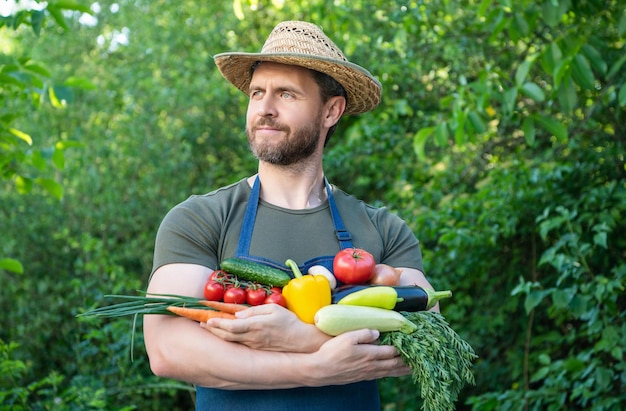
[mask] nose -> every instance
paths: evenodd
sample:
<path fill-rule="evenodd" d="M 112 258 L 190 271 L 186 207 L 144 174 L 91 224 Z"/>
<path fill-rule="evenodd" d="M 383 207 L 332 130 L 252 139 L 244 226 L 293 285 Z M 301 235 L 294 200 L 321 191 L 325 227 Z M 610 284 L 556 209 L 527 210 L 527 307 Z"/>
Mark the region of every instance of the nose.
<path fill-rule="evenodd" d="M 257 101 L 253 103 L 257 105 L 256 110 L 257 114 L 262 117 L 276 117 L 278 113 L 276 107 L 276 105 L 273 99 L 270 95 L 266 94 L 261 98 Z"/>

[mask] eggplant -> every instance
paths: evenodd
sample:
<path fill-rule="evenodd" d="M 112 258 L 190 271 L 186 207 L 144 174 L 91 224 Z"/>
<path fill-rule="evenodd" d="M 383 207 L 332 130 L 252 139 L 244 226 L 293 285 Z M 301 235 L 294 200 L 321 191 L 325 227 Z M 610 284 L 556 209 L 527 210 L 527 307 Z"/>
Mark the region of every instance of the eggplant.
<path fill-rule="evenodd" d="M 392 309 L 395 311 L 405 311 L 412 312 L 429 310 L 441 299 L 452 297 L 452 292 L 448 290 L 444 291 L 436 291 L 428 290 L 416 285 L 412 286 L 393 286 L 371 285 L 343 285 L 334 290 L 332 294 L 332 303 L 336 304 L 346 296 L 355 292 L 371 287 L 392 287 L 397 293 L 397 301 L 395 305 Z"/>

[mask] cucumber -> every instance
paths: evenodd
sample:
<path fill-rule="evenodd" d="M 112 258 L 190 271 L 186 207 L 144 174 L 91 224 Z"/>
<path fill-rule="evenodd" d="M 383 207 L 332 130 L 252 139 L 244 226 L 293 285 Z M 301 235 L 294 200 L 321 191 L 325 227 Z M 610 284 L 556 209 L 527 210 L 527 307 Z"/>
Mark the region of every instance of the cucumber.
<path fill-rule="evenodd" d="M 283 287 L 291 280 L 291 277 L 286 273 L 278 269 L 259 263 L 238 258 L 227 258 L 221 262 L 220 267 L 222 270 L 235 275 L 241 279 L 251 281 L 270 286 Z"/>
<path fill-rule="evenodd" d="M 381 332 L 400 331 L 409 334 L 415 331 L 417 327 L 414 323 L 410 321 L 400 313 L 392 310 L 374 307 L 331 304 L 320 309 L 315 313 L 314 322 L 318 329 L 329 335 L 334 336 L 350 331 L 361 329 L 375 329 Z"/>

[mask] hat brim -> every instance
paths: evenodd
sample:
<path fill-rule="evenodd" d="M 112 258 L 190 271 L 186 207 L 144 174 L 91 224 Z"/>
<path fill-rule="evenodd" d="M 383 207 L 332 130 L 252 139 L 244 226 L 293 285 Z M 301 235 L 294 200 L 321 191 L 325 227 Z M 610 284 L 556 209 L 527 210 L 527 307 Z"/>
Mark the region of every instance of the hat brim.
<path fill-rule="evenodd" d="M 324 73 L 332 77 L 344 87 L 348 96 L 345 114 L 359 114 L 372 110 L 380 104 L 382 87 L 380 82 L 365 69 L 358 65 L 345 61 L 321 57 L 315 57 L 294 53 L 253 53 L 231 52 L 214 55 L 214 60 L 223 77 L 244 93 L 248 94 L 252 71 L 252 66 L 259 61 L 264 61 L 304 67 Z"/>

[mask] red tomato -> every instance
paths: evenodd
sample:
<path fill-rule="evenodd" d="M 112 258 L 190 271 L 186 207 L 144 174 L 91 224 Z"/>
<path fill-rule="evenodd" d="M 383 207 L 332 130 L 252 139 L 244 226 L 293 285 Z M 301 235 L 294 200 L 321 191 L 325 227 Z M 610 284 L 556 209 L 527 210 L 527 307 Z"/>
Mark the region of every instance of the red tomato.
<path fill-rule="evenodd" d="M 243 288 L 237 287 L 232 287 L 225 290 L 223 298 L 223 302 L 231 303 L 244 304 L 246 301 L 246 296 L 247 298 L 246 292 Z"/>
<path fill-rule="evenodd" d="M 276 294 L 274 293 L 282 294 L 282 288 L 274 286 L 270 290 L 270 294 Z"/>
<path fill-rule="evenodd" d="M 205 285 L 204 290 L 204 295 L 205 299 L 212 301 L 221 301 L 224 295 L 225 290 L 224 285 L 220 283 L 209 279 Z"/>
<path fill-rule="evenodd" d="M 257 287 L 255 288 L 248 288 L 246 291 L 246 301 L 248 305 L 254 306 L 263 304 L 266 298 L 267 294 L 265 289 L 261 287 Z"/>
<path fill-rule="evenodd" d="M 287 303 L 285 297 L 279 292 L 275 293 L 272 293 L 267 296 L 264 301 L 264 304 L 272 304 L 272 303 L 280 305 L 286 308 L 287 307 Z"/>
<path fill-rule="evenodd" d="M 347 248 L 337 253 L 334 259 L 333 266 L 334 276 L 340 281 L 346 284 L 362 284 L 367 282 L 374 275 L 376 262 L 373 255 L 363 249 L 353 248 Z"/>
<path fill-rule="evenodd" d="M 215 270 L 210 274 L 209 279 L 210 280 L 216 280 L 222 278 L 223 278 L 226 273 L 225 271 L 221 270 Z"/>

